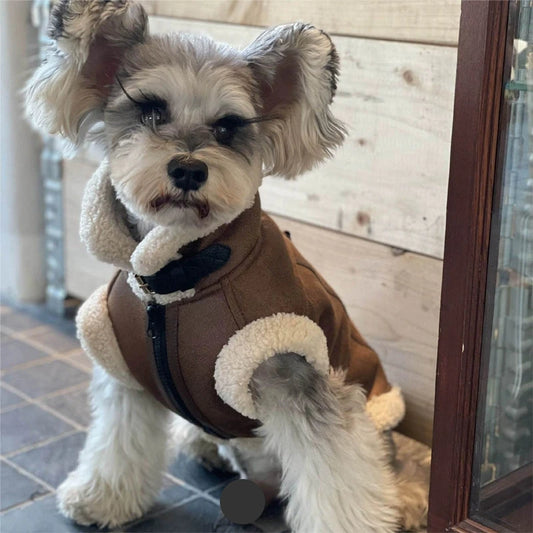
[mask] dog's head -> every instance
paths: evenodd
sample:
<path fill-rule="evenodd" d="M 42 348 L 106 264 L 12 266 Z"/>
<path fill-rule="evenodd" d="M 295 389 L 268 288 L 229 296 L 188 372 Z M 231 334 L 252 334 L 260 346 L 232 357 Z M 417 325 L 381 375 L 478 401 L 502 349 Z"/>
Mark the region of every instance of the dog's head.
<path fill-rule="evenodd" d="M 203 37 L 180 34 L 149 36 L 147 29 L 147 17 L 141 6 L 125 0 L 62 0 L 54 8 L 51 18 L 50 33 L 54 43 L 47 59 L 28 82 L 26 89 L 27 111 L 34 124 L 50 133 L 60 133 L 78 145 L 88 127 L 103 119 L 105 134 L 105 147 L 110 163 L 112 183 L 119 198 L 133 215 L 156 225 L 187 224 L 198 225 L 229 222 L 251 204 L 264 174 L 275 174 L 291 178 L 309 169 L 328 156 L 343 140 L 343 127 L 328 110 L 337 86 L 338 56 L 327 34 L 301 23 L 276 27 L 266 31 L 244 50 L 239 51 Z"/>

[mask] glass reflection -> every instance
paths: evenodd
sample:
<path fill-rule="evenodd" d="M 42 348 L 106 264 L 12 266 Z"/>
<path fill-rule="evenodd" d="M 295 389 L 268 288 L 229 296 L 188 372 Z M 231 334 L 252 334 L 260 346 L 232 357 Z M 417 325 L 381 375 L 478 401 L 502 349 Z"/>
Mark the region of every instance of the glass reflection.
<path fill-rule="evenodd" d="M 530 152 L 533 141 L 533 32 L 532 0 L 518 2 L 518 10 L 511 9 L 509 30 L 514 33 L 512 68 L 504 89 L 504 135 L 500 141 L 505 143 L 505 160 L 502 177 L 501 195 L 495 203 L 494 220 L 491 237 L 491 257 L 498 260 L 489 276 L 487 299 L 487 313 L 492 312 L 492 322 L 487 319 L 484 340 L 484 358 L 488 358 L 488 366 L 482 368 L 486 388 L 481 388 L 476 444 L 471 505 L 471 512 L 476 519 L 500 531 L 533 531 L 532 507 L 533 415 L 533 157 Z"/>

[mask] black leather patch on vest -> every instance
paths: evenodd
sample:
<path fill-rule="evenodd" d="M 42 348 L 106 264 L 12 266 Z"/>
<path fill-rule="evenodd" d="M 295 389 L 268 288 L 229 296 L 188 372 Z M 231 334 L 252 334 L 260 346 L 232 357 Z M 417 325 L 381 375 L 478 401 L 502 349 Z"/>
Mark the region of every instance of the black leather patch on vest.
<path fill-rule="evenodd" d="M 177 291 L 183 291 L 191 289 L 203 278 L 209 275 L 224 266 L 230 258 L 231 253 L 231 249 L 227 246 L 219 244 L 214 244 L 193 255 L 181 258 L 178 260 L 172 261 L 155 274 L 150 276 L 142 276 L 142 280 L 144 281 L 151 291 L 160 294 L 168 294 Z"/>

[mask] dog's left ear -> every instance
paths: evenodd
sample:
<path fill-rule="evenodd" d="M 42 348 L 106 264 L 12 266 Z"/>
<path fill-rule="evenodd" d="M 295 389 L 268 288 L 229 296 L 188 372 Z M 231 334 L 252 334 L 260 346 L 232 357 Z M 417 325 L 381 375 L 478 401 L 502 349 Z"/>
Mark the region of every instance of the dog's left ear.
<path fill-rule="evenodd" d="M 330 105 L 336 90 L 339 60 L 335 47 L 327 34 L 309 25 L 298 23 L 271 28 L 260 35 L 243 53 L 253 73 L 259 88 L 260 114 L 270 119 L 261 123 L 266 141 L 264 145 L 264 162 L 267 173 L 292 178 L 308 170 L 332 154 L 332 150 L 340 145 L 344 139 L 345 129 L 341 122 L 334 118 L 330 110 Z"/>
<path fill-rule="evenodd" d="M 81 140 L 80 123 L 90 112 L 102 109 L 109 94 L 110 88 L 115 81 L 115 75 L 127 50 L 144 41 L 147 33 L 147 16 L 142 6 L 129 0 L 59 0 L 55 4 L 50 17 L 49 34 L 53 41 L 42 64 L 26 84 L 25 91 L 27 116 L 35 126 L 48 133 L 59 133 L 77 144 Z"/>

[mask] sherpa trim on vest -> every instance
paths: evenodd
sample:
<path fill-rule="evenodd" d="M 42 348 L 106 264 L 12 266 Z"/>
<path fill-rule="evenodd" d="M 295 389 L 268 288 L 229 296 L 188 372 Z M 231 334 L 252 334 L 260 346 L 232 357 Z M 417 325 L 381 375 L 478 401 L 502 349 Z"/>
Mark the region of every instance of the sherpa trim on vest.
<path fill-rule="evenodd" d="M 217 392 L 224 402 L 243 415 L 253 419 L 259 418 L 248 386 L 254 372 L 260 364 L 276 354 L 292 352 L 302 356 L 322 375 L 328 375 L 329 362 L 326 338 L 322 329 L 308 317 L 289 313 L 279 313 L 271 316 L 255 320 L 238 331 L 231 337 L 218 356 L 215 366 L 215 386 Z"/>
<path fill-rule="evenodd" d="M 81 208 L 80 223 L 80 237 L 89 252 L 98 259 L 106 263 L 112 264 L 121 269 L 132 271 L 130 257 L 138 244 L 132 237 L 125 223 L 126 216 L 124 208 L 116 198 L 115 192 L 109 178 L 109 164 L 105 158 L 98 168 L 89 180 L 84 191 Z"/>
<path fill-rule="evenodd" d="M 366 409 L 367 413 L 373 422 L 378 431 L 386 431 L 392 429 L 398 425 L 404 417 L 405 413 L 405 402 L 400 388 L 395 386 L 390 391 L 374 396 L 367 401 Z"/>
<path fill-rule="evenodd" d="M 130 233 L 126 212 L 111 183 L 108 161 L 104 161 L 89 183 L 85 192 L 81 220 L 81 234 L 91 253 L 101 260 L 123 267 L 108 288 L 99 289 L 81 310 L 78 322 L 82 344 L 90 356 L 122 383 L 137 388 L 140 384 L 166 406 L 172 409 L 163 393 L 151 355 L 153 348 L 147 335 L 146 301 L 140 297 L 131 275 L 151 276 L 174 260 L 189 257 L 218 242 L 231 248 L 231 257 L 225 266 L 200 280 L 192 293 L 176 291 L 159 304 L 166 304 L 165 317 L 166 358 L 174 381 L 180 388 L 180 395 L 201 427 L 210 427 L 227 436 L 253 436 L 253 430 L 259 422 L 235 410 L 220 397 L 215 385 L 215 368 L 218 357 L 234 335 L 255 321 L 275 317 L 278 312 L 292 315 L 312 325 L 310 337 L 318 339 L 310 349 L 300 349 L 288 342 L 294 334 L 293 326 L 281 322 L 273 338 L 287 340 L 271 347 L 270 353 L 279 350 L 300 353 L 327 374 L 329 367 L 345 370 L 346 383 L 359 383 L 365 390 L 369 401 L 379 394 L 384 396 L 380 405 L 402 397 L 389 394 L 391 388 L 377 355 L 364 340 L 351 321 L 341 301 L 332 289 L 261 209 L 259 196 L 235 218 L 225 221 L 214 212 L 207 227 L 193 228 L 156 226 L 137 244 Z M 230 370 L 227 377 L 217 376 L 221 389 L 225 379 L 237 380 Z M 240 386 L 247 388 L 246 377 Z M 394 413 L 399 409 L 390 405 Z M 245 404 L 250 399 L 243 395 Z"/>
<path fill-rule="evenodd" d="M 257 320 L 249 324 L 234 334 L 219 354 L 215 367 L 215 387 L 220 397 L 235 410 L 245 416 L 254 419 L 258 416 L 249 387 L 252 375 L 259 365 L 276 354 L 292 352 L 302 356 L 322 375 L 327 375 L 330 370 L 325 335 L 320 327 L 307 317 L 288 313 L 279 313 L 272 316 Z M 374 396 L 367 401 L 366 411 L 378 431 L 385 431 L 396 427 L 405 415 L 405 404 L 400 387 L 393 387 L 390 391 Z"/>
<path fill-rule="evenodd" d="M 194 288 L 183 291 L 177 291 L 167 294 L 147 293 L 142 290 L 134 274 L 130 272 L 128 273 L 127 282 L 135 295 L 142 301 L 146 303 L 153 301 L 161 305 L 167 305 L 174 302 L 194 297 L 196 291 Z"/>
<path fill-rule="evenodd" d="M 112 264 L 123 270 L 144 276 L 154 275 L 171 260 L 181 258 L 177 251 L 187 244 L 210 234 L 220 227 L 231 222 L 227 215 L 211 213 L 210 223 L 196 228 L 185 228 L 173 226 L 155 226 L 140 242 L 136 242 L 131 235 L 126 223 L 127 217 L 125 207 L 117 197 L 110 178 L 110 166 L 108 160 L 104 159 L 87 184 L 83 196 L 80 219 L 80 237 L 90 253 L 101 261 Z M 242 211 L 248 210 L 256 199 L 253 197 L 243 202 Z"/>
<path fill-rule="evenodd" d="M 114 330 L 108 313 L 107 298 L 108 288 L 105 284 L 92 293 L 79 309 L 76 317 L 77 335 L 83 349 L 94 362 L 102 367 L 113 377 L 128 387 L 139 390 L 143 388 L 135 379 L 127 366 L 120 350 Z"/>

